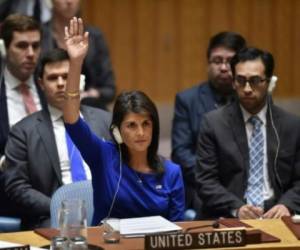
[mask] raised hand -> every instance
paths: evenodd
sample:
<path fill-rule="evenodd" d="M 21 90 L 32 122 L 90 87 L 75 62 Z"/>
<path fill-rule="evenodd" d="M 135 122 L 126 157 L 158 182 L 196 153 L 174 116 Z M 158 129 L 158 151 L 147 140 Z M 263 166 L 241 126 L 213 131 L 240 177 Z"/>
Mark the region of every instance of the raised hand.
<path fill-rule="evenodd" d="M 87 53 L 88 47 L 88 32 L 84 32 L 83 22 L 81 18 L 74 17 L 70 20 L 69 27 L 65 27 L 65 42 L 67 51 L 71 60 L 73 59 L 77 59 L 82 62 Z"/>

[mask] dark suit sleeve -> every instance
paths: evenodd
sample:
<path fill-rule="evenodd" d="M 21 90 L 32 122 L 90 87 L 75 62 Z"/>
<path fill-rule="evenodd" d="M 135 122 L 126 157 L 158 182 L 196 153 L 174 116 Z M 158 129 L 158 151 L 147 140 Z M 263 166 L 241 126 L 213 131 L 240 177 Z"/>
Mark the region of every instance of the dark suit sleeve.
<path fill-rule="evenodd" d="M 111 113 L 97 108 L 90 107 L 85 105 L 81 105 L 81 111 L 83 115 L 84 119 L 88 124 L 92 131 L 100 138 L 102 138 L 106 140 L 111 140 L 110 127 L 112 117 Z"/>
<path fill-rule="evenodd" d="M 220 214 L 224 216 L 230 216 L 232 210 L 238 208 L 244 204 L 239 198 L 229 191 L 222 185 L 220 181 L 220 177 L 221 173 L 220 168 L 224 167 L 220 161 L 218 154 L 218 148 L 216 136 L 214 130 L 213 121 L 210 121 L 208 117 L 204 116 L 202 121 L 199 135 L 198 142 L 196 157 L 196 174 L 197 190 L 201 197 L 204 201 L 206 207 L 211 210 L 212 213 L 216 214 Z"/>
<path fill-rule="evenodd" d="M 88 32 L 89 30 L 90 47 L 87 55 L 84 62 L 83 67 L 83 73 L 86 77 L 86 90 L 92 87 L 100 90 L 102 100 L 105 102 L 109 102 L 113 100 L 116 91 L 115 84 L 115 80 L 114 76 L 108 48 L 102 33 L 99 29 L 93 27 L 89 27 Z"/>
<path fill-rule="evenodd" d="M 283 204 L 293 211 L 293 212 L 300 213 L 300 126 L 299 121 L 295 127 L 298 132 L 299 133 L 293 132 L 293 129 L 291 129 L 285 134 L 281 138 L 282 147 L 284 147 L 284 153 L 280 151 L 277 159 L 278 163 L 277 171 L 279 171 L 281 181 L 281 185 L 283 185 L 284 192 L 279 199 L 278 204 Z M 297 141 L 294 145 L 294 154 L 293 151 L 290 147 L 291 147 L 293 139 L 289 137 L 293 134 Z"/>
<path fill-rule="evenodd" d="M 5 191 L 11 200 L 18 206 L 23 209 L 18 212 L 27 215 L 33 215 L 37 216 L 44 215 L 46 216 L 50 214 L 50 198 L 44 194 L 38 191 L 32 186 L 31 181 L 31 177 L 32 173 L 30 172 L 28 160 L 28 156 L 27 152 L 30 145 L 27 145 L 26 138 L 26 133 L 17 127 L 13 127 L 10 133 L 5 152 L 6 158 L 7 168 L 4 173 L 5 183 Z M 38 167 L 43 168 L 43 166 L 41 165 Z"/>
<path fill-rule="evenodd" d="M 278 204 L 283 204 L 291 210 L 296 213 L 300 213 L 300 202 L 299 204 L 300 196 L 300 150 L 297 150 L 296 161 L 295 166 L 294 164 L 293 179 L 291 184 L 291 188 L 286 191 L 280 198 L 278 202 Z"/>
<path fill-rule="evenodd" d="M 195 143 L 196 139 L 192 133 L 192 129 L 190 123 L 190 116 L 187 104 L 182 100 L 181 96 L 176 94 L 174 115 L 172 127 L 172 160 L 180 165 L 183 169 L 185 176 L 193 181 L 193 171 L 195 164 Z"/>

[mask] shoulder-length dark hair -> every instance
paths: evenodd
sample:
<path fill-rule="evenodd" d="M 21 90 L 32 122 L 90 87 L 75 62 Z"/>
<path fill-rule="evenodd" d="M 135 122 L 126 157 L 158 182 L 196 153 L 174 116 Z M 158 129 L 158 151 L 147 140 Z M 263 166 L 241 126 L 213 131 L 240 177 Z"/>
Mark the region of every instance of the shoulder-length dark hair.
<path fill-rule="evenodd" d="M 115 126 L 120 129 L 121 124 L 127 114 L 132 112 L 135 113 L 148 113 L 151 119 L 153 124 L 152 139 L 151 143 L 148 148 L 147 157 L 148 163 L 151 169 L 157 172 L 162 173 L 163 171 L 163 167 L 160 159 L 157 153 L 158 149 L 160 128 L 159 127 L 159 118 L 157 109 L 155 105 L 149 97 L 144 93 L 140 91 L 128 91 L 120 94 L 117 98 L 114 106 L 112 120 L 111 128 Z M 127 146 L 123 143 L 121 146 L 122 156 L 122 160 L 129 165 L 130 157 Z"/>

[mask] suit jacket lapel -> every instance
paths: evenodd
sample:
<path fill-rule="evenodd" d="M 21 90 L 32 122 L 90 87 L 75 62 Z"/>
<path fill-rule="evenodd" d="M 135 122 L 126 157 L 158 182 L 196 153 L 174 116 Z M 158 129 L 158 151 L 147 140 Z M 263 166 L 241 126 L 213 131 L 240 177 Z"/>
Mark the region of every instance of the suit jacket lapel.
<path fill-rule="evenodd" d="M 37 127 L 38 132 L 43 142 L 45 148 L 47 152 L 52 165 L 55 173 L 60 184 L 62 185 L 62 178 L 60 165 L 58 153 L 56 145 L 55 137 L 51 120 L 48 111 L 44 110 L 39 114 L 41 114 L 39 118 L 38 119 L 40 122 Z"/>
<path fill-rule="evenodd" d="M 246 130 L 243 117 L 241 110 L 237 101 L 233 102 L 228 108 L 229 108 L 228 113 L 229 111 L 229 123 L 235 140 L 237 144 L 244 161 L 243 163 L 246 168 L 247 172 L 249 168 L 249 154 L 248 143 L 247 139 Z"/>
<path fill-rule="evenodd" d="M 0 135 L 0 146 L 1 144 L 0 154 L 4 153 L 4 147 L 6 143 L 7 138 L 9 131 L 9 125 L 8 114 L 6 98 L 6 88 L 4 82 L 4 78 L 3 78 L 0 86 L 1 90 L 0 95 Z"/>
<path fill-rule="evenodd" d="M 205 112 L 207 112 L 215 109 L 216 107 L 216 102 L 214 92 L 213 94 L 211 87 L 210 89 L 209 83 L 203 83 L 207 85 L 203 86 L 205 87 L 199 88 L 199 101 L 203 102 L 202 103 L 202 105 L 198 105 L 204 107 Z M 202 113 L 200 114 L 203 115 L 203 110 L 198 110 Z"/>
<path fill-rule="evenodd" d="M 1 122 L 0 123 L 0 155 L 4 153 L 4 149 L 8 135 L 9 131 L 9 125 L 8 112 L 7 103 L 6 92 L 5 79 L 3 78 L 1 83 L 0 90 L 0 118 Z M 37 84 L 36 83 L 38 81 L 35 81 L 38 95 L 39 96 L 42 109 L 47 109 L 47 104 L 43 93 L 39 85 Z"/>
<path fill-rule="evenodd" d="M 87 108 L 83 105 L 80 106 L 80 111 L 82 115 L 84 120 L 87 121 L 90 126 L 92 126 L 92 125 L 94 121 L 94 116 L 92 114 L 92 110 Z"/>

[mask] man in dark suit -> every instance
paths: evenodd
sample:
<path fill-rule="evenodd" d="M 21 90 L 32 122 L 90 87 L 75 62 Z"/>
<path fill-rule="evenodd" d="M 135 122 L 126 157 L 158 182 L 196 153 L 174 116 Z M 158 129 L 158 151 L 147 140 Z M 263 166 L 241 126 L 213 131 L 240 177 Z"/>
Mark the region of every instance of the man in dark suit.
<path fill-rule="evenodd" d="M 296 212 L 300 213 L 300 119 L 274 105 L 268 92 L 269 84 L 273 74 L 274 60 L 270 53 L 254 48 L 246 48 L 237 53 L 230 63 L 234 79 L 233 86 L 237 95 L 236 101 L 229 105 L 211 112 L 204 116 L 199 135 L 197 154 L 196 180 L 198 185 L 197 190 L 204 202 L 206 211 L 212 217 L 230 217 L 235 216 L 241 219 L 266 218 L 278 218 Z"/>
<path fill-rule="evenodd" d="M 19 209 L 19 213 L 22 218 L 22 229 L 30 229 L 38 227 L 45 227 L 49 226 L 50 204 L 51 196 L 60 186 L 74 181 L 72 159 L 75 148 L 73 143 L 71 156 L 67 143 L 66 134 L 62 118 L 62 111 L 65 95 L 66 80 L 68 76 L 69 64 L 68 56 L 66 51 L 59 49 L 55 49 L 45 54 L 41 61 L 40 85 L 44 92 L 48 102 L 48 110 L 44 110 L 34 113 L 13 126 L 10 132 L 5 152 L 6 159 L 5 182 L 5 190 L 11 200 Z M 105 111 L 85 106 L 81 106 L 81 116 L 88 122 L 92 129 L 99 137 L 110 138 L 109 128 L 111 115 Z M 88 166 L 84 164 L 83 169 L 85 175 L 89 180 L 90 174 Z"/>
<path fill-rule="evenodd" d="M 2 163 L 4 158 L 4 150 L 6 143 L 8 134 L 11 126 L 29 114 L 46 106 L 45 101 L 42 93 L 34 77 L 34 73 L 40 53 L 41 30 L 39 25 L 35 20 L 30 17 L 16 14 L 8 16 L 2 24 L 1 29 L 1 37 L 4 41 L 6 50 L 5 67 L 1 69 L 0 86 L 0 157 Z M 14 215 L 14 209 L 11 207 L 3 190 L 4 181 L 3 179 L 2 170 L 0 170 L 0 216 L 7 215 Z M 28 102 L 24 99 L 31 101 L 30 110 L 28 107 Z"/>
<path fill-rule="evenodd" d="M 172 160 L 182 166 L 186 192 L 186 204 L 187 208 L 193 208 L 198 212 L 198 216 L 202 216 L 200 207 L 201 203 L 196 194 L 196 188 L 194 170 L 196 163 L 195 156 L 196 152 L 197 138 L 202 118 L 204 114 L 221 106 L 227 103 L 232 94 L 232 77 L 229 62 L 236 52 L 245 46 L 246 42 L 242 36 L 236 33 L 230 32 L 221 32 L 212 37 L 207 50 L 208 70 L 208 80 L 198 85 L 177 94 L 176 96 L 172 132 Z"/>

